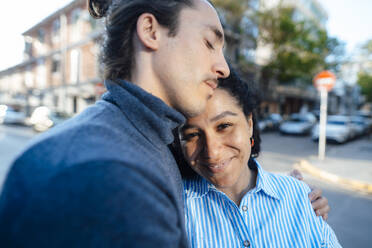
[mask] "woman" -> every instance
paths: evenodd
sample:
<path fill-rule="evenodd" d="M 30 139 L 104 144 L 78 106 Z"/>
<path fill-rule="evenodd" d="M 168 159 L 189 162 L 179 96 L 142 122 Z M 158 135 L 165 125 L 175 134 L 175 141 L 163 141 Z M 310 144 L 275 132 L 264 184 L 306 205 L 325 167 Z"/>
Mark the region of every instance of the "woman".
<path fill-rule="evenodd" d="M 255 110 L 257 103 L 257 96 L 252 86 L 241 81 L 233 71 L 229 78 L 220 81 L 219 87 L 209 101 L 204 113 L 196 117 L 190 118 L 180 132 L 181 147 L 189 167 L 181 166 L 184 178 L 186 227 L 191 247 L 340 247 L 334 232 L 322 218 L 315 215 L 308 197 L 310 190 L 308 186 L 292 177 L 277 175 L 264 171 L 254 158 L 258 156 L 260 141 L 255 114 Z"/>

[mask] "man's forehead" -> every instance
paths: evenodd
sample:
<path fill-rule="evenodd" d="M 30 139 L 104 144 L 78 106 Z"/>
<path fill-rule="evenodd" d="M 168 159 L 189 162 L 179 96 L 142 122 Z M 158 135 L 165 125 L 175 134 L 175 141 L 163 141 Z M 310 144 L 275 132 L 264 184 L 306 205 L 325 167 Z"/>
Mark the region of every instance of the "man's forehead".
<path fill-rule="evenodd" d="M 206 27 L 211 26 L 215 26 L 221 33 L 222 31 L 222 27 L 217 12 L 213 6 L 207 1 L 203 0 L 195 0 L 195 4 L 193 7 L 189 8 L 185 8 L 181 11 L 181 15 L 183 15 L 188 19 L 195 24 L 201 25 Z"/>

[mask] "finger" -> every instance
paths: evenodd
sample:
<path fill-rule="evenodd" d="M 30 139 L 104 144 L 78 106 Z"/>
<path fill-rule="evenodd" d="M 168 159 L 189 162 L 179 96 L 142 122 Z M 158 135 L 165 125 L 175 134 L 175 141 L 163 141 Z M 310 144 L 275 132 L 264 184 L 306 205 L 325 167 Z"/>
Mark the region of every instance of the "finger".
<path fill-rule="evenodd" d="M 326 220 L 328 219 L 328 214 L 330 210 L 330 207 L 327 205 L 326 207 L 316 211 L 317 212 L 315 212 L 317 216 L 322 216 L 323 219 Z"/>
<path fill-rule="evenodd" d="M 309 194 L 309 198 L 311 202 L 312 202 L 321 197 L 322 197 L 322 190 L 318 188 L 314 188 Z"/>
<path fill-rule="evenodd" d="M 312 202 L 312 206 L 315 212 L 316 211 L 321 211 L 321 215 L 322 214 L 324 213 L 328 211 L 325 210 L 328 210 L 329 212 L 328 200 L 324 197 L 322 197 Z"/>
<path fill-rule="evenodd" d="M 326 221 L 328 220 L 328 213 L 324 213 L 326 214 L 322 215 L 323 220 Z"/>
<path fill-rule="evenodd" d="M 303 180 L 303 178 L 302 174 L 299 170 L 295 169 L 290 172 L 290 176 L 291 176 L 299 180 Z"/>

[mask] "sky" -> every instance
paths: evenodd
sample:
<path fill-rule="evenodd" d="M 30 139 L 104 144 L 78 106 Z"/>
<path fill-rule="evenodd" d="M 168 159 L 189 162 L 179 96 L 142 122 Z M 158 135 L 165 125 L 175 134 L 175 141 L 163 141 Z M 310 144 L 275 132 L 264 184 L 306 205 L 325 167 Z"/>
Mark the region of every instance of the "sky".
<path fill-rule="evenodd" d="M 73 0 L 53 0 L 49 1 L 41 0 L 34 0 L 30 1 L 20 0 L 13 0 L 11 1 L 4 1 L 1 5 L 3 11 L 0 17 L 0 28 L 2 35 L 0 39 L 0 70 L 2 70 L 22 62 L 22 57 L 24 46 L 24 41 L 21 34 L 28 29 L 55 11 L 71 2 Z M 330 35 L 338 38 L 346 43 L 348 52 L 352 52 L 355 47 L 372 38 L 372 0 L 318 0 L 326 10 L 329 16 L 327 27 Z"/>

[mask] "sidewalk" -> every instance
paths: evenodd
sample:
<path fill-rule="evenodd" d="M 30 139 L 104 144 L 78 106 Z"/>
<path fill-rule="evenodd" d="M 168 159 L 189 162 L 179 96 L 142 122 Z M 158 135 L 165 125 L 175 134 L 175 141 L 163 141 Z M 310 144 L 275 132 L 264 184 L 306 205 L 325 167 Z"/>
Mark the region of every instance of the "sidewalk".
<path fill-rule="evenodd" d="M 334 152 L 330 152 L 322 162 L 315 156 L 311 156 L 306 159 L 304 159 L 294 165 L 294 167 L 305 173 L 317 178 L 337 185 L 350 190 L 350 189 L 369 194 L 372 194 L 372 140 L 365 139 L 361 146 L 353 146 L 353 142 L 345 145 L 345 148 L 341 147 Z M 359 153 L 352 152 L 352 149 L 357 149 Z M 358 156 L 353 155 L 358 154 Z"/>

